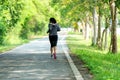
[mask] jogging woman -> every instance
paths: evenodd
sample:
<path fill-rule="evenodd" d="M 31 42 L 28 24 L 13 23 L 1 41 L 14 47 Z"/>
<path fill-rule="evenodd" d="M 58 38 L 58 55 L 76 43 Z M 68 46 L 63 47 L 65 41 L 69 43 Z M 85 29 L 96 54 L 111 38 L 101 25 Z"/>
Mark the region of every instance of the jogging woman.
<path fill-rule="evenodd" d="M 58 31 L 60 31 L 60 28 L 55 19 L 56 18 L 50 18 L 48 26 L 48 30 L 47 33 L 49 33 L 49 39 L 51 47 L 50 48 L 51 53 L 51 57 L 54 57 L 54 59 L 58 58 L 56 56 L 56 49 L 58 38 L 57 30 Z"/>

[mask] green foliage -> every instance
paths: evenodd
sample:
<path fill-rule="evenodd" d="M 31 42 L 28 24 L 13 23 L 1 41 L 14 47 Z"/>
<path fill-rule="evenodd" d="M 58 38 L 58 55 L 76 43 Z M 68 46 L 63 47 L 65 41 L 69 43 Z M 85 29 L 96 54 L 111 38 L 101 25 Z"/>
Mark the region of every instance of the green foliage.
<path fill-rule="evenodd" d="M 6 35 L 6 29 L 3 23 L 1 21 L 0 26 L 0 44 L 3 44 L 5 33 Z"/>
<path fill-rule="evenodd" d="M 15 0 L 10 1 L 8 0 L 4 0 L 6 1 L 2 1 L 0 4 L 1 7 L 0 8 L 1 16 L 0 17 L 1 21 L 0 24 L 5 24 L 1 26 L 0 25 L 2 32 L 0 33 L 4 35 L 0 35 L 2 36 L 2 40 L 0 42 L 2 44 L 8 44 L 9 42 L 9 40 L 11 44 L 11 41 L 14 42 L 11 40 L 9 39 L 11 39 L 16 40 L 15 39 L 16 38 L 12 39 L 14 38 L 12 36 L 16 37 L 17 40 L 18 38 L 17 39 L 18 35 L 17 33 L 20 31 L 18 31 L 19 29 L 18 25 L 19 23 L 21 12 L 21 11 L 23 7 L 23 5 L 22 0 L 17 1 Z"/>
<path fill-rule="evenodd" d="M 68 27 L 72 26 L 74 22 L 80 21 L 84 21 L 89 15 L 89 21 L 92 21 L 92 11 L 94 6 L 97 10 L 98 7 L 101 7 L 101 14 L 107 17 L 110 17 L 109 6 L 108 4 L 109 0 L 40 0 L 42 1 L 38 0 L 0 0 L 0 30 L 1 30 L 0 34 L 1 41 L 0 39 L 0 44 L 19 43 L 21 39 L 28 39 L 35 35 L 45 34 L 48 27 L 47 28 L 50 16 L 51 17 L 55 17 L 60 25 L 64 27 Z M 119 3 L 119 1 L 117 0 L 115 1 Z M 17 41 L 14 41 L 15 40 Z"/>
<path fill-rule="evenodd" d="M 120 51 L 119 50 L 118 54 L 114 55 L 115 54 L 106 53 L 105 51 L 101 51 L 94 47 L 88 46 L 90 45 L 90 41 L 83 41 L 85 40 L 81 37 L 83 36 L 77 35 L 73 35 L 75 36 L 70 36 L 67 38 L 67 42 L 72 53 L 74 53 L 76 55 L 85 62 L 85 65 L 89 68 L 90 72 L 91 73 L 92 73 L 94 77 L 93 76 L 93 80 L 119 80 L 119 78 L 120 74 L 117 73 L 120 73 L 120 58 L 119 60 L 120 55 Z M 120 47 L 119 48 L 120 50 Z"/>
<path fill-rule="evenodd" d="M 22 44 L 27 43 L 30 41 L 28 40 L 22 40 L 21 43 L 17 44 L 13 44 L 9 45 L 11 44 L 7 45 L 9 44 L 5 45 L 0 45 L 0 53 L 5 52 L 14 48 Z"/>
<path fill-rule="evenodd" d="M 120 10 L 120 0 L 115 0 L 116 5 Z"/>
<path fill-rule="evenodd" d="M 31 38 L 31 36 L 44 34 L 46 33 L 49 20 L 50 17 L 57 16 L 57 19 L 60 19 L 59 15 L 57 11 L 54 10 L 57 8 L 52 8 L 50 4 L 49 5 L 50 1 L 51 0 L 45 0 L 41 1 L 37 0 L 1 0 L 0 3 L 0 35 L 1 33 L 0 38 L 0 44 L 17 44 L 21 42 L 21 39 L 27 39 Z M 55 15 L 54 13 L 55 11 Z"/>

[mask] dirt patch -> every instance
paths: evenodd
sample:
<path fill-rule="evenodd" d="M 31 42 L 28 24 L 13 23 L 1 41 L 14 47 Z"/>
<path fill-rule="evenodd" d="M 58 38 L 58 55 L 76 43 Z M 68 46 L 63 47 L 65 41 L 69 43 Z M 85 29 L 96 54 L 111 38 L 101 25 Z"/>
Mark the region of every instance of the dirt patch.
<path fill-rule="evenodd" d="M 84 79 L 85 80 L 92 80 L 93 79 L 93 75 L 91 74 L 89 70 L 85 65 L 86 64 L 75 55 L 71 53 L 70 54 L 70 55 L 74 63 L 78 69 Z"/>

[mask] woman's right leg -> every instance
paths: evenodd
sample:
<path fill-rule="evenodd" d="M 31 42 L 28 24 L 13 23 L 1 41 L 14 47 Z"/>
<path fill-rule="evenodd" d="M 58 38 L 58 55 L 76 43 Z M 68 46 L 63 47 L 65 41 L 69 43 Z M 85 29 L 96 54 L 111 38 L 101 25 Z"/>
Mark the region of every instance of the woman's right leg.
<path fill-rule="evenodd" d="M 51 53 L 51 57 L 52 57 L 54 52 L 54 48 L 52 46 L 50 49 Z"/>
<path fill-rule="evenodd" d="M 52 36 L 49 36 L 50 45 L 51 45 L 50 49 L 51 53 L 51 57 L 52 57 L 54 52 L 53 45 L 53 40 Z"/>
<path fill-rule="evenodd" d="M 56 56 L 56 46 L 52 47 L 54 48 L 54 59 L 58 58 Z"/>
<path fill-rule="evenodd" d="M 50 48 L 51 52 L 51 58 L 53 54 L 54 55 L 54 59 L 56 59 L 56 49 L 58 37 L 57 35 L 53 36 L 50 36 L 51 50 Z"/>
<path fill-rule="evenodd" d="M 56 53 L 56 46 L 54 46 L 53 48 L 55 55 Z"/>

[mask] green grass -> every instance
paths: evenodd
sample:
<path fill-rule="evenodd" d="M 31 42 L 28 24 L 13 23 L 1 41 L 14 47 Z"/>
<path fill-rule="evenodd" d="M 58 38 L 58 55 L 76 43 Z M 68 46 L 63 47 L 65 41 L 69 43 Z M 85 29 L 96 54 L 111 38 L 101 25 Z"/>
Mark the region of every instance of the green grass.
<path fill-rule="evenodd" d="M 16 47 L 25 43 L 27 43 L 32 40 L 39 39 L 37 38 L 42 38 L 43 36 L 47 36 L 45 35 L 41 35 L 37 36 L 33 36 L 29 39 L 21 40 L 23 39 L 19 40 L 19 43 L 15 43 L 13 42 L 18 42 L 16 41 L 12 41 L 14 44 L 12 44 L 0 45 L 0 53 L 2 53 L 12 49 Z"/>
<path fill-rule="evenodd" d="M 15 47 L 19 45 L 0 45 L 0 53 L 7 51 L 14 48 Z"/>
<path fill-rule="evenodd" d="M 0 53 L 2 53 L 12 49 L 16 47 L 25 43 L 29 42 L 29 40 L 23 40 L 18 44 L 12 44 L 0 45 Z"/>
<path fill-rule="evenodd" d="M 97 48 L 90 46 L 91 45 L 91 41 L 87 40 L 89 41 L 82 39 L 84 38 L 80 35 L 76 35 L 72 36 L 71 35 L 67 38 L 67 42 L 70 49 L 72 53 L 76 55 L 85 62 L 85 64 L 90 70 L 91 74 L 93 74 L 93 80 L 120 80 L 120 52 L 117 53 L 119 54 L 112 54 L 105 52 L 107 51 L 102 51 Z M 120 47 L 120 41 L 119 41 L 118 46 L 118 51 Z M 119 39 L 117 40 L 120 40 L 120 37 Z"/>

